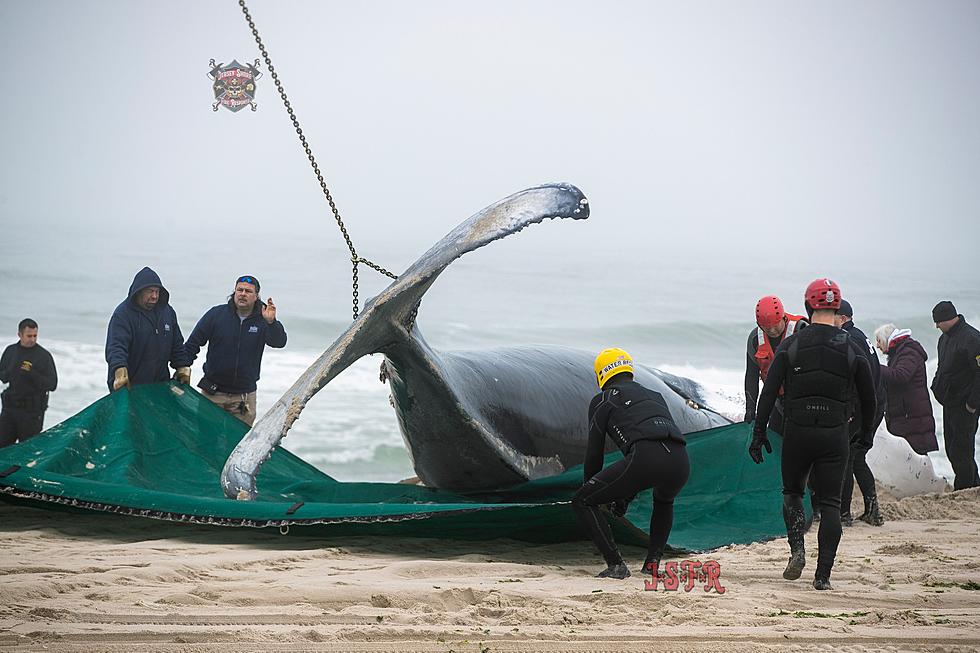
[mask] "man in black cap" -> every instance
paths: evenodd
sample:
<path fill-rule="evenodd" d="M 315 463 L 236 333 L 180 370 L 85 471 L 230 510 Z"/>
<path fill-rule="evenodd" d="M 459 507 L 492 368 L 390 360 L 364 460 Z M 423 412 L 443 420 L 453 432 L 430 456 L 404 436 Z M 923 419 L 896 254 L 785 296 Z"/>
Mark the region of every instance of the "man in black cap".
<path fill-rule="evenodd" d="M 858 518 L 873 526 L 881 526 L 884 521 L 879 509 L 876 493 L 875 479 L 866 461 L 866 454 L 873 445 L 875 433 L 884 416 L 885 398 L 878 357 L 874 351 L 874 346 L 866 336 L 853 322 L 853 310 L 848 300 L 841 300 L 834 325 L 844 330 L 868 361 L 874 384 L 877 402 L 874 425 L 870 433 L 862 433 L 861 405 L 856 396 L 852 400 L 852 416 L 849 424 L 850 446 L 849 458 L 841 496 L 841 521 L 844 526 L 851 526 L 853 519 L 850 508 L 854 482 L 856 478 L 864 500 L 864 512 Z"/>
<path fill-rule="evenodd" d="M 979 486 L 980 478 L 975 458 L 975 438 L 978 427 L 978 408 L 980 404 L 980 332 L 966 321 L 950 301 L 941 301 L 933 308 L 932 315 L 936 327 L 942 331 L 938 344 L 939 361 L 937 371 L 930 388 L 943 408 L 943 429 L 946 453 L 954 472 L 954 491 Z"/>
<path fill-rule="evenodd" d="M 229 297 L 227 303 L 214 306 L 200 319 L 185 344 L 188 355 L 193 362 L 204 343 L 209 343 L 202 378 L 198 385 L 209 399 L 250 426 L 254 423 L 256 415 L 256 391 L 265 345 L 278 349 L 285 346 L 287 338 L 283 325 L 277 319 L 276 307 L 270 296 L 265 303 L 259 298 L 260 284 L 255 276 L 245 275 L 237 279 L 234 291 Z"/>

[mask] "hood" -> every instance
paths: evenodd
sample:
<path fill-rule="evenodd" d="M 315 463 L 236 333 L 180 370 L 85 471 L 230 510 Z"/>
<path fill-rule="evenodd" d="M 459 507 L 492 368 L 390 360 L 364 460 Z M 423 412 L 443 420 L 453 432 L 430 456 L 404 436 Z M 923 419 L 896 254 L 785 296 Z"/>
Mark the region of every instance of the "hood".
<path fill-rule="evenodd" d="M 894 355 L 899 349 L 907 347 L 917 352 L 923 360 L 928 360 L 928 355 L 922 346 L 919 342 L 911 338 L 911 330 L 907 329 L 896 329 L 889 339 L 888 348 L 888 355 Z"/>
<path fill-rule="evenodd" d="M 145 267 L 135 275 L 129 290 L 128 296 L 128 300 L 135 304 L 135 296 L 142 290 L 151 286 L 158 286 L 160 289 L 160 296 L 157 306 L 169 304 L 169 293 L 163 285 L 158 274 L 149 267 Z"/>

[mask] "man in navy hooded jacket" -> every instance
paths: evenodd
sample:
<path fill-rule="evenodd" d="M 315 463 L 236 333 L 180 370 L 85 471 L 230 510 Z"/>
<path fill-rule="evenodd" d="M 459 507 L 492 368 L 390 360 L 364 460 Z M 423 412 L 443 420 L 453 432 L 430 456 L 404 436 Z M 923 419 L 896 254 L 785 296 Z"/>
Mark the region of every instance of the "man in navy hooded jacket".
<path fill-rule="evenodd" d="M 132 385 L 152 383 L 170 379 L 168 363 L 177 370 L 174 378 L 188 384 L 191 360 L 187 354 L 175 311 L 169 304 L 169 293 L 163 286 L 159 276 L 150 267 L 145 267 L 136 274 L 130 287 L 127 299 L 117 306 L 108 325 L 105 355 L 108 366 L 108 385 L 111 392 Z"/>
<path fill-rule="evenodd" d="M 204 343 L 208 343 L 208 351 L 203 369 L 204 375 L 198 385 L 210 400 L 251 426 L 256 416 L 256 391 L 265 345 L 278 349 L 285 346 L 287 338 L 283 324 L 276 319 L 276 307 L 271 297 L 265 303 L 259 298 L 260 284 L 255 277 L 247 275 L 237 279 L 234 291 L 226 303 L 212 307 L 199 320 L 186 343 L 187 352 L 193 362 Z"/>

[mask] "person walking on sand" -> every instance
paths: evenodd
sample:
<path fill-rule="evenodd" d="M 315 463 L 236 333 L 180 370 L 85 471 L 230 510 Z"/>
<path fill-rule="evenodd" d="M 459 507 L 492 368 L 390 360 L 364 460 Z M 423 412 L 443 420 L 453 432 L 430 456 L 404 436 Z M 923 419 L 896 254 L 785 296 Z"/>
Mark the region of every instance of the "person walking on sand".
<path fill-rule="evenodd" d="M 851 397 L 857 392 L 861 411 L 861 433 L 871 433 L 876 410 L 875 388 L 866 358 L 848 334 L 834 325 L 835 314 L 840 305 L 840 287 L 830 279 L 818 279 L 810 283 L 803 296 L 812 325 L 783 341 L 776 352 L 760 397 L 749 454 L 756 464 L 763 462 L 762 449 L 773 452 L 767 436 L 767 427 L 779 388 L 784 387 L 785 421 L 781 465 L 783 488 L 783 513 L 790 550 L 790 559 L 782 575 L 789 580 L 799 579 L 806 564 L 804 541 L 806 522 L 803 504 L 804 487 L 809 474 L 820 500 L 821 519 L 818 534 L 818 555 L 813 587 L 819 590 L 831 590 L 830 577 L 841 535 L 840 511 L 842 486 L 848 458 Z"/>

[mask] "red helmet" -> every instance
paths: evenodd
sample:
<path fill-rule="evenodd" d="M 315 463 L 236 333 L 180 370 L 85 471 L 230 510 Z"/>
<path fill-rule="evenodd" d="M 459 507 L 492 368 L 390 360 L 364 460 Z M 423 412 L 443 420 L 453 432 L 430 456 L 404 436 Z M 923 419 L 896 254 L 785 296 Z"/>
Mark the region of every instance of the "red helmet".
<path fill-rule="evenodd" d="M 809 284 L 805 292 L 804 300 L 806 305 L 815 310 L 827 309 L 836 310 L 840 307 L 841 301 L 841 292 L 839 286 L 832 279 L 823 278 L 815 280 Z"/>
<path fill-rule="evenodd" d="M 785 315 L 785 311 L 782 302 L 777 296 L 769 295 L 761 298 L 757 303 L 755 311 L 757 324 L 764 329 L 775 327 L 782 320 Z"/>

